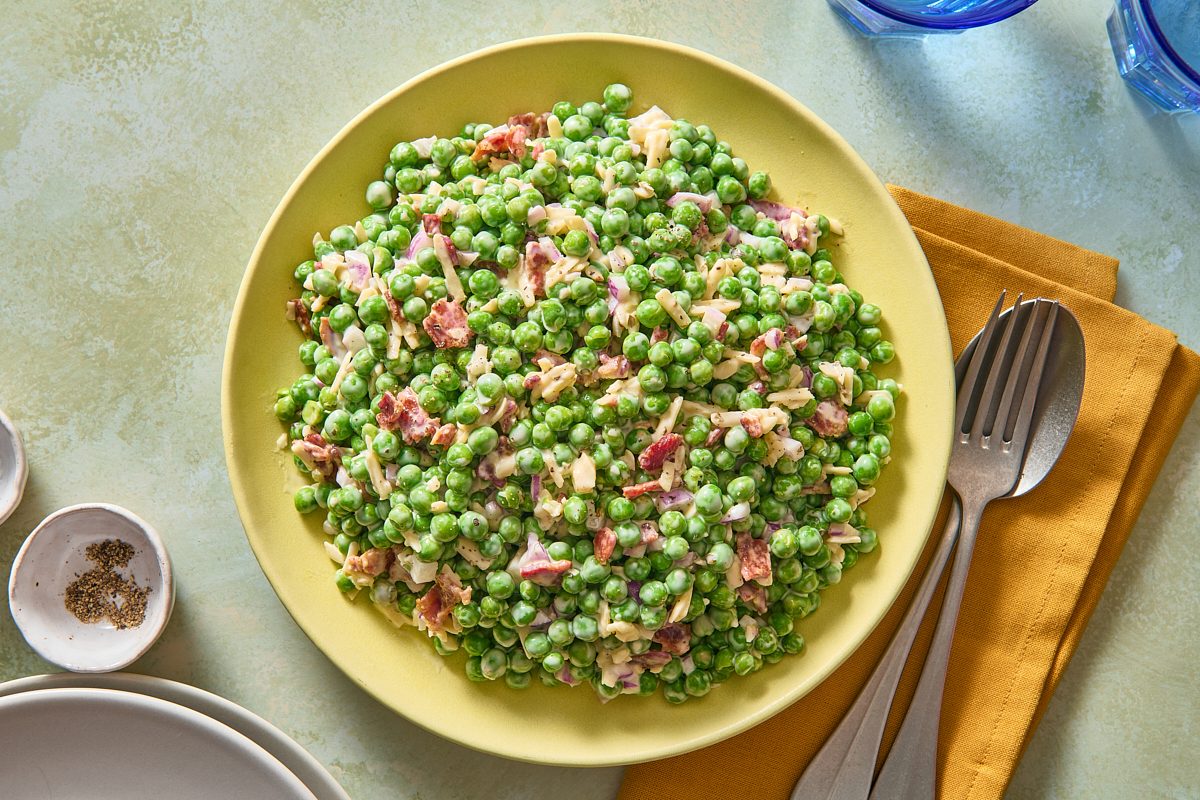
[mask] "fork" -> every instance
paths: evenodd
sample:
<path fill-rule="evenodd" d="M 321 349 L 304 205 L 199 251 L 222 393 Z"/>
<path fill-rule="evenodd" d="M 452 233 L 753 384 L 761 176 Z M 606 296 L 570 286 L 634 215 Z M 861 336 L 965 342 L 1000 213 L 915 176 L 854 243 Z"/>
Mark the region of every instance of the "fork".
<path fill-rule="evenodd" d="M 1020 477 L 1040 382 L 1044 373 L 1059 307 L 1056 301 L 1038 299 L 1021 321 L 1021 299 L 1019 295 L 989 366 L 985 334 L 971 359 L 963 384 L 972 391 L 961 391 L 957 400 L 955 438 L 947 480 L 962 502 L 962 520 L 959 542 L 938 621 L 915 694 L 870 796 L 871 800 L 930 800 L 936 796 L 936 755 L 943 692 L 953 638 L 982 514 L 988 503 L 1011 492 Z M 995 331 L 995 313 L 987 325 Z M 986 369 L 987 377 L 980 387 L 980 377 Z"/>
<path fill-rule="evenodd" d="M 1020 295 L 1002 333 L 997 324 L 1007 293 L 1002 292 L 981 334 L 969 367 L 958 389 L 955 445 L 949 470 L 965 488 L 959 489 L 951 477 L 951 487 L 973 503 L 966 550 L 960 546 L 961 573 L 956 598 L 951 604 L 953 576 L 922 680 L 932 708 L 934 742 L 928 749 L 929 774 L 935 776 L 937 723 L 946 662 L 970 554 L 983 505 L 1013 489 L 1017 480 L 1058 304 L 1042 300 L 1020 321 Z M 870 794 L 876 759 L 891 705 L 907 658 L 959 534 L 960 503 L 952 491 L 951 515 L 912 602 L 878 666 L 837 728 L 810 762 L 791 794 L 792 800 L 862 800 Z M 963 456 L 974 440 L 976 451 L 983 442 L 982 427 L 990 413 L 978 414 L 979 408 L 992 409 L 1002 369 L 1007 370 L 999 402 L 1005 404 L 1005 414 L 992 413 L 987 429 L 990 446 L 996 418 L 1006 420 L 1000 438 L 1006 442 L 1004 459 L 1015 458 L 1015 466 L 998 474 L 980 502 L 975 491 L 967 491 L 968 480 L 960 462 L 978 462 L 976 454 Z M 1035 316 L 1044 304 L 1050 307 L 1031 365 L 1025 369 Z M 1012 405 L 1021 381 L 1020 402 L 1010 436 L 1004 440 L 1013 413 Z M 924 728 L 914 733 L 917 723 L 911 724 L 908 742 L 923 745 Z M 1015 330 L 1021 325 L 1019 355 L 1009 357 Z M 934 647 L 944 648 L 940 673 L 935 662 Z M 900 769 L 900 752 L 894 744 L 892 754 L 896 755 L 893 772 Z M 933 798 L 932 779 L 925 793 L 912 797 Z M 915 770 L 909 770 L 902 785 L 917 777 Z M 973 440 L 971 434 L 978 420 L 981 434 Z M 1017 375 L 1008 374 L 1016 363 Z M 904 763 L 917 763 L 912 757 Z"/>

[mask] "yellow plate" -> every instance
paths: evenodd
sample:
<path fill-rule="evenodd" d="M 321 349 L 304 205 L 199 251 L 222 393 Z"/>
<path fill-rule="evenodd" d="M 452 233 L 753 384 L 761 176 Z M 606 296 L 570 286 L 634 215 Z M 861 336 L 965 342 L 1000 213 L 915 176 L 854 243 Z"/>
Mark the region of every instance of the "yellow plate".
<path fill-rule="evenodd" d="M 868 167 L 834 131 L 786 93 L 741 69 L 695 50 L 641 38 L 598 34 L 533 38 L 485 49 L 423 73 L 373 104 L 345 127 L 310 163 L 275 210 L 251 257 L 235 306 L 226 350 L 222 399 L 225 448 L 234 496 L 251 545 L 280 599 L 313 642 L 352 679 L 386 705 L 428 729 L 470 747 L 519 760 L 577 766 L 622 764 L 659 758 L 708 745 L 759 723 L 796 701 L 834 671 L 862 642 L 896 598 L 927 539 L 946 474 L 951 432 L 953 385 L 951 350 L 938 292 L 920 247 L 897 206 Z M 289 385 L 302 370 L 295 353 L 301 337 L 284 315 L 285 301 L 298 293 L 292 278 L 293 266 L 311 256 L 312 235 L 369 213 L 362 192 L 379 175 L 394 142 L 457 130 L 467 120 L 502 121 L 513 113 L 546 108 L 562 97 L 578 102 L 598 98 L 605 84 L 619 80 L 633 87 L 637 112 L 655 102 L 673 115 L 708 124 L 755 168 L 770 171 L 778 198 L 841 219 L 847 232 L 834 260 L 853 286 L 884 308 L 886 333 L 901 355 L 887 371 L 904 385 L 894 449 L 897 461 L 886 472 L 868 509 L 882 546 L 823 594 L 820 610 L 799 624 L 808 649 L 750 677 L 733 679 L 703 699 L 672 707 L 661 698 L 623 697 L 602 706 L 590 690 L 535 686 L 525 692 L 466 680 L 461 656 L 441 658 L 422 634 L 396 630 L 364 600 L 349 604 L 335 587 L 315 514 L 303 520 L 293 509 L 290 493 L 301 481 L 276 443 L 282 429 L 270 413 L 276 387 Z"/>

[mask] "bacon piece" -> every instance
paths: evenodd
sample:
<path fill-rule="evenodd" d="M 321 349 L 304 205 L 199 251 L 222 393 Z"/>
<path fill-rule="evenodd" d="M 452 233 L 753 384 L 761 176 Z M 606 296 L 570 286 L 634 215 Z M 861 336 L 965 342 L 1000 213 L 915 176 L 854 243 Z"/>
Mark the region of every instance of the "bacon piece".
<path fill-rule="evenodd" d="M 653 344 L 667 340 L 669 336 L 669 330 L 665 327 L 657 327 L 652 333 L 650 339 L 651 344 Z"/>
<path fill-rule="evenodd" d="M 502 403 L 502 410 L 498 419 L 497 424 L 501 431 L 506 434 L 510 432 L 516 420 L 518 409 L 517 405 L 510 397 L 505 397 Z"/>
<path fill-rule="evenodd" d="M 627 499 L 633 499 L 647 493 L 662 491 L 661 483 L 656 480 L 624 487 L 622 491 L 624 495 Z"/>
<path fill-rule="evenodd" d="M 529 373 L 523 380 L 523 386 L 526 390 L 530 390 L 542 381 L 542 377 L 540 373 Z"/>
<path fill-rule="evenodd" d="M 763 434 L 763 430 L 762 425 L 758 418 L 748 414 L 744 414 L 741 419 L 741 425 L 752 438 L 760 438 Z"/>
<path fill-rule="evenodd" d="M 531 153 L 531 157 L 536 161 L 545 150 L 545 142 L 538 138 L 534 143 Z"/>
<path fill-rule="evenodd" d="M 726 321 L 722 321 L 718 327 L 716 335 L 716 340 L 723 340 L 725 336 L 729 329 L 730 323 Z"/>
<path fill-rule="evenodd" d="M 537 581 L 556 578 L 560 576 L 571 568 L 572 562 L 568 560 L 539 559 L 528 562 L 520 568 L 521 578 Z"/>
<path fill-rule="evenodd" d="M 406 388 L 396 395 L 386 392 L 380 398 L 380 409 L 376 416 L 379 427 L 386 430 L 400 430 L 405 443 L 413 444 L 422 439 L 435 433 L 438 427 L 438 420 L 429 417 L 421 407 L 417 396 L 410 386 Z"/>
<path fill-rule="evenodd" d="M 650 650 L 643 653 L 632 656 L 631 661 L 640 664 L 646 669 L 653 672 L 657 671 L 671 661 L 672 657 L 671 653 L 664 650 Z"/>
<path fill-rule="evenodd" d="M 545 278 L 546 269 L 552 262 L 550 257 L 538 241 L 531 241 L 526 244 L 525 268 L 533 288 L 535 296 L 542 296 L 546 295 Z"/>
<path fill-rule="evenodd" d="M 437 348 L 459 348 L 467 346 L 473 334 L 467 324 L 467 316 L 463 308 L 453 301 L 449 301 L 440 297 L 433 305 L 422 324 Z"/>
<path fill-rule="evenodd" d="M 682 623 L 668 623 L 654 633 L 653 641 L 659 643 L 664 651 L 676 655 L 682 655 L 689 650 L 691 633 L 689 625 Z"/>
<path fill-rule="evenodd" d="M 470 602 L 472 591 L 470 587 L 464 589 L 456 574 L 444 567 L 436 577 L 434 586 L 423 596 L 416 601 L 416 609 L 430 631 L 437 632 L 445 629 L 445 625 L 455 606 Z"/>
<path fill-rule="evenodd" d="M 529 138 L 538 138 L 546 136 L 548 132 L 546 123 L 547 113 L 536 114 L 532 112 L 524 112 L 526 113 L 514 115 L 509 118 L 507 123 L 510 127 L 521 126 L 525 126 L 528 130 Z"/>
<path fill-rule="evenodd" d="M 336 471 L 337 466 L 340 462 L 341 454 L 340 448 L 330 444 L 319 434 L 314 432 L 292 443 L 292 452 L 298 456 L 309 469 L 317 472 L 326 477 L 331 477 Z"/>
<path fill-rule="evenodd" d="M 765 613 L 768 609 L 768 605 L 765 587 L 757 583 L 751 582 L 745 583 L 738 587 L 737 592 L 738 596 L 746 605 L 751 607 L 760 613 Z"/>
<path fill-rule="evenodd" d="M 312 335 L 311 315 L 308 307 L 299 299 L 287 300 L 287 312 L 288 318 L 296 321 L 301 331 L 306 337 Z"/>
<path fill-rule="evenodd" d="M 532 360 L 537 363 L 544 359 L 548 359 L 552 362 L 552 366 L 557 366 L 568 362 L 563 356 L 544 349 L 539 349 L 535 354 Z"/>
<path fill-rule="evenodd" d="M 625 355 L 612 356 L 602 353 L 598 356 L 600 364 L 595 373 L 598 378 L 605 379 L 620 379 L 629 377 L 631 373 L 631 367 L 629 359 Z"/>
<path fill-rule="evenodd" d="M 422 223 L 423 228 L 428 235 L 432 236 L 441 232 L 441 218 L 436 214 L 423 214 Z"/>
<path fill-rule="evenodd" d="M 705 443 L 705 448 L 711 448 L 721 441 L 725 433 L 725 429 L 721 428 L 714 428 L 707 437 Z"/>
<path fill-rule="evenodd" d="M 741 564 L 740 569 L 743 580 L 750 581 L 771 576 L 771 566 L 769 546 L 765 540 L 752 538 L 749 533 L 744 532 L 737 535 L 737 553 Z"/>
<path fill-rule="evenodd" d="M 837 437 L 846 433 L 848 424 L 848 414 L 846 410 L 832 400 L 826 399 L 818 403 L 814 414 L 808 421 L 809 425 L 820 435 L 826 437 Z"/>
<path fill-rule="evenodd" d="M 401 305 L 394 297 L 387 282 L 381 280 L 380 283 L 382 290 L 382 294 L 386 302 L 393 319 L 399 322 L 405 319 L 403 315 Z"/>
<path fill-rule="evenodd" d="M 343 565 L 344 572 L 356 573 L 370 577 L 378 576 L 388 569 L 395 556 L 391 548 L 371 548 L 360 555 L 348 556 Z"/>
<path fill-rule="evenodd" d="M 507 151 L 519 159 L 525 156 L 527 149 L 525 143 L 528 137 L 528 129 L 523 125 L 511 125 L 505 137 L 505 146 Z"/>
<path fill-rule="evenodd" d="M 457 433 L 457 426 L 452 423 L 447 423 L 438 428 L 431 438 L 430 443 L 434 445 L 444 446 L 453 443 Z"/>
<path fill-rule="evenodd" d="M 668 458 L 684 443 L 682 436 L 672 433 L 667 433 L 650 444 L 639 456 L 638 463 L 641 468 L 648 471 L 660 469 Z"/>
<path fill-rule="evenodd" d="M 616 537 L 614 532 L 608 527 L 603 527 L 596 534 L 594 538 L 594 556 L 596 561 L 601 564 L 607 564 L 614 550 L 616 542 Z"/>

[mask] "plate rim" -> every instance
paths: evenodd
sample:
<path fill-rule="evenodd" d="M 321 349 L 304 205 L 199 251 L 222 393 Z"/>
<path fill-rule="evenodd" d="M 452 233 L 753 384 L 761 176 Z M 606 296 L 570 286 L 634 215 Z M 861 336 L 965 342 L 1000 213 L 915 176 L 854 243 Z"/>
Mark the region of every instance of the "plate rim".
<path fill-rule="evenodd" d="M 839 133 L 804 104 L 773 83 L 736 64 L 696 48 L 642 36 L 599 31 L 526 37 L 474 50 L 426 69 L 382 95 L 349 120 L 313 157 L 286 190 L 262 230 L 244 270 L 231 314 L 222 367 L 221 394 L 222 433 L 227 475 L 242 528 L 263 574 L 289 615 L 311 643 L 352 682 L 385 707 L 423 729 L 477 751 L 527 763 L 571 767 L 619 766 L 666 758 L 720 742 L 768 720 L 807 695 L 830 676 L 863 645 L 900 598 L 927 546 L 940 503 L 941 493 L 929 503 L 923 515 L 921 540 L 898 570 L 905 575 L 891 600 L 871 610 L 859 636 L 852 637 L 834 658 L 791 691 L 761 706 L 754 712 L 697 737 L 684 737 L 631 759 L 573 752 L 570 757 L 551 760 L 508 749 L 491 748 L 441 732 L 424 720 L 407 715 L 385 699 L 370 683 L 356 679 L 350 659 L 322 648 L 310 629 L 284 600 L 264 561 L 265 553 L 245 522 L 250 504 L 246 490 L 235 481 L 236 461 L 231 443 L 234 434 L 231 421 L 234 411 L 230 387 L 233 374 L 233 355 L 253 273 L 270 238 L 295 194 L 316 168 L 362 122 L 411 87 L 467 63 L 499 53 L 534 45 L 568 43 L 624 43 L 665 51 L 684 58 L 697 60 L 752 84 L 798 114 L 821 135 L 827 137 L 867 178 L 867 189 L 880 200 L 910 246 L 909 256 L 925 268 L 913 276 L 939 299 L 940 293 L 927 259 L 910 223 L 880 178 Z M 938 313 L 926 334 L 937 338 L 938 361 L 945 365 L 941 391 L 952 399 L 954 391 L 953 353 L 945 316 Z M 953 414 L 944 419 L 945 447 L 938 455 L 935 471 L 942 485 L 948 472 Z"/>
<path fill-rule="evenodd" d="M 24 693 L 63 688 L 97 689 L 153 698 L 191 710 L 222 724 L 258 745 L 290 772 L 319 800 L 350 800 L 350 796 L 314 755 L 275 725 L 246 708 L 224 697 L 192 685 L 156 676 L 120 671 L 100 674 L 63 672 L 22 677 L 0 683 L 0 699 Z"/>
<path fill-rule="evenodd" d="M 151 695 L 101 687 L 83 686 L 57 686 L 32 689 L 0 695 L 0 708 L 21 702 L 45 700 L 51 702 L 60 699 L 85 701 L 94 700 L 106 705 L 114 705 L 132 709 L 157 717 L 169 718 L 178 722 L 179 730 L 190 729 L 196 735 L 213 738 L 238 751 L 246 760 L 247 766 L 254 765 L 255 771 L 265 772 L 269 770 L 277 779 L 297 785 L 311 798 L 317 800 L 305 783 L 273 754 L 253 739 L 229 725 L 190 707 Z"/>

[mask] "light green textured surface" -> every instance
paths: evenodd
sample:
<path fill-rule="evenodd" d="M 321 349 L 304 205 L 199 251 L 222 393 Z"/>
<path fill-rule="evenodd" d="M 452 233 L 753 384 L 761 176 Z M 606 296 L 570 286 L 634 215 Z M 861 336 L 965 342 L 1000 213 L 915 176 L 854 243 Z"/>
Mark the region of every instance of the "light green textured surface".
<path fill-rule="evenodd" d="M 69 503 L 101 499 L 125 505 L 157 526 L 171 550 L 180 583 L 175 615 L 166 636 L 135 668 L 213 690 L 267 717 L 311 750 L 357 798 L 610 797 L 619 781 L 619 770 L 578 771 L 531 767 L 467 751 L 425 733 L 377 704 L 343 678 L 291 623 L 252 558 L 229 496 L 220 442 L 218 380 L 229 307 L 258 231 L 295 175 L 331 135 L 368 103 L 422 69 L 480 46 L 535 33 L 606 30 L 661 37 L 718 54 L 782 86 L 837 128 L 884 179 L 943 197 L 1122 258 L 1118 302 L 1200 344 L 1200 124 L 1151 115 L 1117 77 L 1104 30 L 1105 0 L 1049 0 L 995 28 L 913 44 L 859 40 L 819 1 L 761 4 L 645 3 L 628 0 L 602 12 L 584 4 L 296 3 L 290 15 L 219 3 L 121 5 L 43 3 L 6 15 L 0 46 L 0 249 L 8 256 L 0 272 L 0 404 L 24 431 L 32 473 L 24 504 L 0 530 L 0 565 L 6 571 L 21 540 L 46 513 Z M 1012 798 L 1196 796 L 1200 769 L 1190 756 L 1200 699 L 1193 676 L 1200 640 L 1200 557 L 1190 543 L 1200 525 L 1195 499 L 1200 493 L 1200 415 L 1193 412 L 1010 790 Z M 0 614 L 0 680 L 47 671 Z"/>

